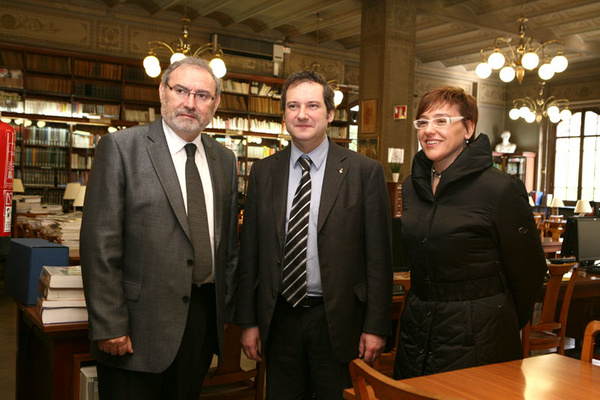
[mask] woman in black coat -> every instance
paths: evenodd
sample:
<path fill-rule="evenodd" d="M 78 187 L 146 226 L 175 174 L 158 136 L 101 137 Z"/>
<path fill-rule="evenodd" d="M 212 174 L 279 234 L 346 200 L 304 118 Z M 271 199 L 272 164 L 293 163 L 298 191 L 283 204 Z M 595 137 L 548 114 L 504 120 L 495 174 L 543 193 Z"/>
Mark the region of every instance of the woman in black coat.
<path fill-rule="evenodd" d="M 422 148 L 413 159 L 412 173 L 403 184 L 402 236 L 411 271 L 411 287 L 402 317 L 394 373 L 395 379 L 401 379 L 516 359 L 522 355 L 519 331 L 530 319 L 533 305 L 540 292 L 546 270 L 545 258 L 524 185 L 521 181 L 494 168 L 489 140 L 485 134 L 474 137 L 478 116 L 476 100 L 460 88 L 442 87 L 425 94 L 419 104 L 415 125 Z"/>

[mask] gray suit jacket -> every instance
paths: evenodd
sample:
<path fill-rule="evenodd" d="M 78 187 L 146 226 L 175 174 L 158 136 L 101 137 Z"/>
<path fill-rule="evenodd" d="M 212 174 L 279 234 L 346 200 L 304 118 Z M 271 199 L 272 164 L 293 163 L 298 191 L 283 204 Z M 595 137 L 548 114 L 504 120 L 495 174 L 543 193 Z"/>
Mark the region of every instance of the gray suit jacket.
<path fill-rule="evenodd" d="M 392 289 L 391 248 L 391 217 L 388 196 L 382 167 L 380 163 L 330 142 L 322 190 L 318 221 L 318 251 L 325 306 L 330 336 L 336 356 L 341 363 L 357 358 L 359 339 L 362 332 L 384 335 L 388 334 L 391 315 Z M 244 216 L 240 256 L 237 313 L 236 322 L 243 326 L 259 325 L 263 350 L 268 342 L 269 330 L 276 301 L 281 291 L 282 265 L 285 237 L 286 202 L 291 151 L 289 147 L 274 155 L 254 163 L 251 172 Z"/>
<path fill-rule="evenodd" d="M 131 337 L 134 355 L 112 356 L 98 350 L 96 344 L 92 343 L 92 354 L 103 363 L 126 369 L 157 373 L 167 368 L 177 353 L 185 326 L 192 281 L 192 268 L 189 262 L 194 256 L 181 190 L 162 127 L 161 119 L 149 125 L 139 126 L 104 136 L 99 142 L 87 188 L 82 224 L 80 249 L 85 293 L 89 312 L 90 336 L 92 341 L 117 337 L 127 334 Z M 211 138 L 202 134 L 202 140 L 207 156 L 214 193 L 215 219 L 214 233 L 215 275 L 219 343 L 222 354 L 224 323 L 233 319 L 237 278 L 238 239 L 237 232 L 237 168 L 234 154 Z"/>

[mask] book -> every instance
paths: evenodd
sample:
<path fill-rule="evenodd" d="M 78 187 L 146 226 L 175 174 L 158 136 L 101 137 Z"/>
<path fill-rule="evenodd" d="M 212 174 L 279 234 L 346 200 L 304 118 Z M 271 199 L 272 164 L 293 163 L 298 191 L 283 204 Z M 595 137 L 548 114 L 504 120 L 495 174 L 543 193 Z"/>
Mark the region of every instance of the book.
<path fill-rule="evenodd" d="M 83 288 L 51 288 L 46 285 L 41 281 L 39 282 L 38 289 L 39 293 L 47 300 L 79 300 L 84 299 L 84 292 Z"/>
<path fill-rule="evenodd" d="M 76 307 L 85 308 L 86 304 L 85 299 L 81 298 L 77 299 L 57 300 L 48 299 L 44 298 L 38 298 L 37 301 L 38 308 L 44 309 L 45 308 L 57 308 Z"/>
<path fill-rule="evenodd" d="M 81 272 L 81 266 L 43 266 L 40 276 L 40 282 L 43 282 L 43 285 L 52 288 L 83 288 L 83 284 Z"/>
<path fill-rule="evenodd" d="M 78 322 L 88 322 L 88 315 L 87 308 L 83 307 L 67 307 L 63 308 L 40 308 L 40 317 L 43 324 L 63 323 Z"/>

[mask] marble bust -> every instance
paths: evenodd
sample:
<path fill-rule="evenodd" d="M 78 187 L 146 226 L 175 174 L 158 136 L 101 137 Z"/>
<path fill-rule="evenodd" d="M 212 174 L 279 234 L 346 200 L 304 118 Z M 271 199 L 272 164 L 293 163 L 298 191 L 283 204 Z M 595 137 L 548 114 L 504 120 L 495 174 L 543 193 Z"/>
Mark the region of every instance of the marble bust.
<path fill-rule="evenodd" d="M 507 153 L 514 153 L 516 149 L 516 144 L 512 143 L 509 142 L 509 141 L 511 134 L 509 131 L 505 131 L 501 134 L 502 142 L 496 145 L 495 150 L 496 152 Z"/>

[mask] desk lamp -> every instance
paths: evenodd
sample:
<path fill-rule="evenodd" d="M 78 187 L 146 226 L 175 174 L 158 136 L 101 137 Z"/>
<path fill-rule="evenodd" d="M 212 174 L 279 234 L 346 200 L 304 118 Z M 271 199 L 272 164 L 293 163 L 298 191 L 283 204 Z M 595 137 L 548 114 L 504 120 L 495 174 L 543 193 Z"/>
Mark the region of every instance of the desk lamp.
<path fill-rule="evenodd" d="M 80 186 L 81 186 L 79 182 L 71 182 L 67 183 L 63 197 L 63 200 L 68 202 L 67 203 L 66 211 L 69 212 L 71 211 L 73 201 L 76 199 Z"/>
<path fill-rule="evenodd" d="M 78 207 L 83 207 L 84 205 L 86 186 L 80 186 L 77 192 L 77 194 L 74 200 L 73 205 L 75 208 Z"/>
<path fill-rule="evenodd" d="M 563 200 L 559 198 L 555 197 L 554 197 L 550 206 L 552 208 L 554 216 L 555 215 L 559 215 L 559 208 L 564 207 L 565 207 Z"/>
<path fill-rule="evenodd" d="M 580 214 L 577 216 L 581 217 L 585 216 L 585 215 L 593 212 L 593 210 L 588 200 L 578 200 L 576 204 L 574 212 L 576 214 Z"/>

